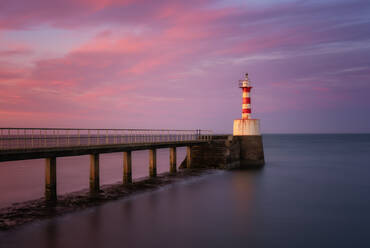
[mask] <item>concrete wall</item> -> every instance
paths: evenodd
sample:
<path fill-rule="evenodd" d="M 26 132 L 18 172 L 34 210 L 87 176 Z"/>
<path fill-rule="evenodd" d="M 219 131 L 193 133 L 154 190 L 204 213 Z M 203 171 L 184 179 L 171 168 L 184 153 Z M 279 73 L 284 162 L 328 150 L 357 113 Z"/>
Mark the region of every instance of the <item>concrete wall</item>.
<path fill-rule="evenodd" d="M 196 145 L 190 147 L 190 168 L 211 168 L 228 169 L 249 168 L 253 168 L 257 166 L 263 166 L 264 160 L 262 140 L 262 136 L 238 136 L 227 135 L 223 136 L 217 136 L 211 141 L 206 144 Z M 180 168 L 187 168 L 187 159 L 185 159 L 180 166 Z"/>
<path fill-rule="evenodd" d="M 263 166 L 265 163 L 264 158 L 264 154 L 262 136 L 260 135 L 248 135 L 246 136 L 234 136 L 234 139 L 238 140 L 238 144 L 239 143 L 241 148 L 240 151 L 240 167 L 243 168 L 254 168 Z"/>

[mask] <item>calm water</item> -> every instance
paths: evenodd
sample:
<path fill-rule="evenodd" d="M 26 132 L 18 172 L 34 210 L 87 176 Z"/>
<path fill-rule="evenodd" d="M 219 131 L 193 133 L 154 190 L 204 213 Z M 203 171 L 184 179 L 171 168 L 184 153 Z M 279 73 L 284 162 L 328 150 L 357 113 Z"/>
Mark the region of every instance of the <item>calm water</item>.
<path fill-rule="evenodd" d="M 173 185 L 151 193 L 144 193 L 132 198 L 111 202 L 101 206 L 53 219 L 30 224 L 11 232 L 0 233 L 0 247 L 90 247 L 370 247 L 370 135 L 264 135 L 264 141 L 267 164 L 262 171 L 226 171 L 203 177 L 189 180 L 184 183 Z"/>

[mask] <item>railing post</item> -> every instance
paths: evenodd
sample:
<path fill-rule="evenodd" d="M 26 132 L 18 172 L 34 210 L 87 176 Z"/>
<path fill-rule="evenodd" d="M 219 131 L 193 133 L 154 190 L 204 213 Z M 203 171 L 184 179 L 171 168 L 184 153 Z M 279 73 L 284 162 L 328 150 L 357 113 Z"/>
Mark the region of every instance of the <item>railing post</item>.
<path fill-rule="evenodd" d="M 123 154 L 123 183 L 126 184 L 131 184 L 132 182 L 132 164 L 131 151 L 125 151 Z"/>
<path fill-rule="evenodd" d="M 17 139 L 16 137 L 17 143 L 17 148 L 20 148 L 21 146 L 20 142 L 21 144 L 20 137 L 20 131 L 21 130 L 17 129 Z"/>
<path fill-rule="evenodd" d="M 176 163 L 177 158 L 176 157 L 176 147 L 170 147 L 170 173 L 176 173 L 177 168 Z"/>
<path fill-rule="evenodd" d="M 150 149 L 149 152 L 149 176 L 151 177 L 155 177 L 157 176 L 156 159 L 156 149 Z"/>
<path fill-rule="evenodd" d="M 26 133 L 26 129 L 24 129 L 24 149 L 26 149 L 26 139 L 27 141 Z"/>
<path fill-rule="evenodd" d="M 57 146 L 59 146 L 59 130 L 56 130 L 57 138 Z"/>
<path fill-rule="evenodd" d="M 56 202 L 57 198 L 56 181 L 57 180 L 56 175 L 56 157 L 52 157 L 50 158 L 46 158 L 45 160 L 46 164 L 45 169 L 45 198 L 47 202 Z"/>
<path fill-rule="evenodd" d="M 42 145 L 42 131 L 40 128 L 39 132 L 40 134 L 38 140 L 38 146 L 41 147 Z M 20 136 L 20 131 L 19 128 L 17 134 L 18 132 L 18 140 Z"/>
<path fill-rule="evenodd" d="M 31 133 L 31 147 L 35 146 L 34 145 L 34 140 L 33 139 L 34 135 L 34 131 L 32 128 Z"/>
<path fill-rule="evenodd" d="M 47 130 L 44 130 L 44 147 L 46 147 L 46 134 Z"/>
<path fill-rule="evenodd" d="M 93 196 L 94 195 L 98 193 L 100 189 L 99 168 L 99 154 L 90 154 L 90 181 L 89 179 L 90 185 L 90 192 Z"/>
<path fill-rule="evenodd" d="M 7 142 L 10 149 L 11 147 L 12 149 L 13 145 L 11 138 L 11 131 L 12 130 L 8 129 L 8 137 Z"/>
<path fill-rule="evenodd" d="M 191 163 L 191 146 L 187 146 L 186 159 L 186 166 L 187 168 L 191 168 L 192 164 Z"/>

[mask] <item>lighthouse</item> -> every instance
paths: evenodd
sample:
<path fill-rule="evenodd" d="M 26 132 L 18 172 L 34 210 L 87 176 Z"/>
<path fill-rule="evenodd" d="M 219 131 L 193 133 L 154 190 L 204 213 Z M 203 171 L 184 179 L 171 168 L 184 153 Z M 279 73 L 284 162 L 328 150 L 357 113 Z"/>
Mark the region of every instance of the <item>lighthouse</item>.
<path fill-rule="evenodd" d="M 245 78 L 239 81 L 239 86 L 242 90 L 242 118 L 234 120 L 233 131 L 233 136 L 240 141 L 240 159 L 241 167 L 249 168 L 264 165 L 264 155 L 263 148 L 262 137 L 260 133 L 260 119 L 253 119 L 251 116 L 252 112 L 251 103 L 251 90 L 252 88 L 248 73 L 246 73 Z"/>
<path fill-rule="evenodd" d="M 206 144 L 195 145 L 191 145 L 186 158 L 179 167 L 181 168 L 189 168 L 189 164 L 191 168 L 203 168 L 208 167 L 224 169 L 261 169 L 265 163 L 264 156 L 263 142 L 259 127 L 259 119 L 252 119 L 251 96 L 251 81 L 248 74 L 245 74 L 244 79 L 240 80 L 238 85 L 242 90 L 242 111 L 241 119 L 234 120 L 234 124 L 233 135 L 224 135 L 216 137 Z"/>
<path fill-rule="evenodd" d="M 251 116 L 251 88 L 252 90 L 251 82 L 249 78 L 248 73 L 247 74 L 246 72 L 244 80 L 239 80 L 239 86 L 242 90 L 242 117 L 243 118 L 234 120 L 234 124 L 233 133 L 234 136 L 253 135 L 260 135 L 259 124 L 259 119 L 252 119 Z"/>

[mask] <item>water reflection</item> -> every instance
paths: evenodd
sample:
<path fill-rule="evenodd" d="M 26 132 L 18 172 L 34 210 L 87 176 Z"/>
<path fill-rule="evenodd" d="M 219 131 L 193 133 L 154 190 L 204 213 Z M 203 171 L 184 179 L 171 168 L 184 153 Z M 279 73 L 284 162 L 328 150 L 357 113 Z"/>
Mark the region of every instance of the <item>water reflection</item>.
<path fill-rule="evenodd" d="M 48 247 L 57 247 L 58 241 L 58 231 L 57 229 L 58 227 L 55 222 L 47 222 L 46 226 L 45 237 L 43 240 L 39 240 L 42 242 L 44 239 L 46 243 L 45 246 Z"/>

